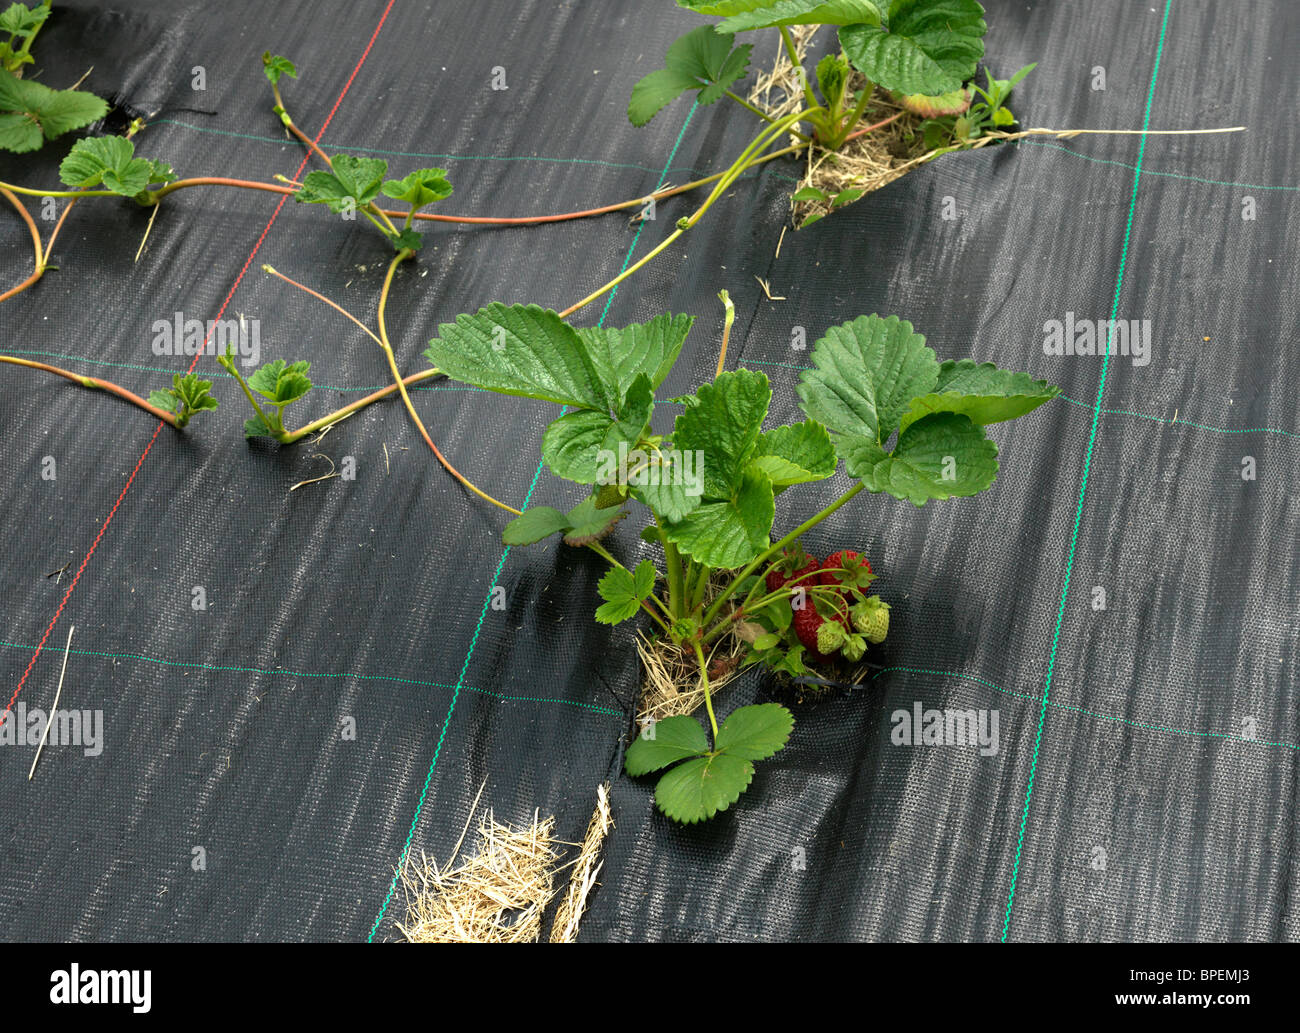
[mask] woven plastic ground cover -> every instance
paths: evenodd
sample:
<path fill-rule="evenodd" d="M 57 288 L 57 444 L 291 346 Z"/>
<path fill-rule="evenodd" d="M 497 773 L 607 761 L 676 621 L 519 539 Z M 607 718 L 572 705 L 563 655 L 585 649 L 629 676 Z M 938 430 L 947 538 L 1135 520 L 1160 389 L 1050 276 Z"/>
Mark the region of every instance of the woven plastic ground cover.
<path fill-rule="evenodd" d="M 1023 125 L 1135 130 L 1247 125 L 1246 134 L 1048 139 L 944 157 L 780 244 L 797 163 L 779 160 L 748 176 L 678 246 L 574 321 L 619 326 L 666 310 L 699 316 L 665 398 L 711 374 L 721 322 L 720 287 L 738 303 L 730 362 L 768 373 L 775 421 L 797 418 L 793 386 L 808 356 L 791 342 L 870 311 L 908 318 L 941 356 L 985 359 L 1062 385 L 1063 396 L 1027 419 L 995 428 L 1003 470 L 990 493 L 918 509 L 885 496 L 861 496 L 818 528 L 808 549 L 861 548 L 894 612 L 878 675 L 865 688 L 797 709 L 795 734 L 735 807 L 702 827 L 676 827 L 652 809 L 652 782 L 619 776 L 639 680 L 631 630 L 593 622 L 598 558 L 561 545 L 505 550 L 499 513 L 468 495 L 435 465 L 398 404 L 378 403 L 336 427 L 318 447 L 246 444 L 235 383 L 200 356 L 223 407 L 179 435 L 113 399 L 8 366 L 0 375 L 1 668 L 14 706 L 49 707 L 73 624 L 61 707 L 103 712 L 102 752 L 49 748 L 30 783 L 31 747 L 0 748 L 0 935 L 9 940 L 394 939 L 403 899 L 393 873 L 410 850 L 446 857 L 480 787 L 499 820 L 554 814 L 561 839 L 580 840 L 601 781 L 614 776 L 615 827 L 583 940 L 1296 940 L 1297 648 L 1297 370 L 1285 359 L 1300 316 L 1295 280 L 1297 128 L 1276 107 L 1300 88 L 1300 8 L 1286 4 L 988 2 L 988 62 L 999 75 L 1039 61 L 1012 101 Z M 511 216 L 586 208 L 721 170 L 756 132 L 739 106 L 677 104 L 639 131 L 623 115 L 630 88 L 697 19 L 665 3 L 62 4 L 35 46 L 43 82 L 84 85 L 151 119 L 139 149 L 188 175 L 293 176 L 305 155 L 276 123 L 259 63 L 263 49 L 293 57 L 302 75 L 285 90 L 296 121 L 333 150 L 388 158 L 392 170 L 445 165 L 457 190 L 445 211 Z M 150 213 L 127 202 L 79 205 L 59 238 L 56 272 L 0 308 L 0 350 L 104 375 L 144 395 L 191 361 L 152 354 L 153 321 L 174 315 L 258 319 L 263 358 L 310 359 L 315 416 L 388 381 L 382 353 L 343 318 L 258 271 L 265 261 L 372 319 L 387 247 L 370 228 L 266 195 L 190 190 L 167 199 L 139 262 L 132 262 Z M 661 203 L 658 221 L 630 226 L 625 214 L 519 230 L 437 226 L 393 288 L 387 322 L 408 373 L 438 323 L 495 300 L 564 308 L 643 255 L 691 208 L 690 198 Z M 537 445 L 552 408 L 441 383 L 413 393 L 434 441 L 485 490 L 517 506 L 577 502 L 538 465 Z M 998 750 L 894 745 L 894 712 L 919 706 L 997 712 Z M 1045 354 L 1045 325 L 1069 319 L 1148 321 L 1150 359 Z M 0 179 L 53 186 L 66 140 L 27 158 L 0 157 Z M 796 525 L 849 484 L 843 477 L 778 506 L 778 532 Z M 28 275 L 27 233 L 11 212 L 0 221 L 7 280 Z M 751 673 L 724 691 L 720 711 L 772 696 L 774 685 Z M 609 546 L 626 559 L 651 554 L 626 525 Z M 330 467 L 353 458 L 357 476 L 288 489 Z M 771 63 L 775 41 L 760 37 L 754 63 Z"/>

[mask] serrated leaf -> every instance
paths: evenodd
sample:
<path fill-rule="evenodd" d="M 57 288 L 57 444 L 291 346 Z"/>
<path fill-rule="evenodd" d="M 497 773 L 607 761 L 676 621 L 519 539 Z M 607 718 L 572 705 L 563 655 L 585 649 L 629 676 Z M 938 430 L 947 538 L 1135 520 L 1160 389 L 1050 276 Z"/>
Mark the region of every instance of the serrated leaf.
<path fill-rule="evenodd" d="M 829 329 L 824 337 L 815 343 L 812 355 L 813 368 L 802 373 L 797 389 L 803 411 L 835 433 L 884 444 L 915 397 L 930 392 L 938 381 L 939 364 L 923 336 L 915 332 L 911 324 L 894 316 L 885 318 L 872 314 Z M 837 444 L 840 453 L 847 460 L 844 449 Z"/>
<path fill-rule="evenodd" d="M 793 715 L 785 708 L 774 702 L 737 708 L 719 727 L 714 750 L 752 761 L 767 759 L 786 745 L 794 725 Z"/>
<path fill-rule="evenodd" d="M 754 771 L 752 762 L 724 752 L 685 761 L 662 776 L 656 786 L 655 799 L 661 811 L 670 818 L 681 823 L 691 824 L 711 818 L 734 803 L 751 783 Z"/>
<path fill-rule="evenodd" d="M 292 61 L 280 55 L 274 55 L 267 51 L 263 56 L 264 71 L 267 78 L 273 85 L 278 85 L 282 76 L 287 75 L 295 80 L 298 76 L 296 67 Z"/>
<path fill-rule="evenodd" d="M 606 385 L 615 378 L 613 372 L 597 364 L 580 335 L 552 311 L 533 305 L 506 306 L 495 302 L 473 314 L 461 314 L 454 323 L 439 326 L 439 336 L 430 341 L 424 355 L 449 377 L 498 393 L 536 398 L 584 409 L 612 412 L 621 399 Z"/>
<path fill-rule="evenodd" d="M 598 366 L 612 371 L 611 385 L 620 397 L 624 396 L 638 374 L 644 373 L 649 377 L 652 388 L 658 388 L 673 367 L 694 321 L 694 316 L 661 314 L 644 323 L 619 328 L 597 327 L 576 328 L 577 333 L 587 346 Z"/>
<path fill-rule="evenodd" d="M 649 424 L 654 404 L 648 378 L 643 374 L 639 374 L 615 418 L 603 411 L 583 410 L 565 415 L 552 422 L 543 433 L 541 455 L 554 475 L 583 484 L 625 483 L 633 469 L 620 467 L 619 459 L 635 451 L 635 446 Z M 629 459 L 623 466 L 641 465 L 640 456 Z"/>
<path fill-rule="evenodd" d="M 108 111 L 108 104 L 96 95 L 78 90 L 55 90 L 38 82 L 18 78 L 4 68 L 0 68 L 0 146 L 20 153 L 37 149 L 44 140 L 53 139 L 65 133 L 88 125 L 104 117 Z"/>
<path fill-rule="evenodd" d="M 826 428 L 815 421 L 810 420 L 797 424 L 778 427 L 762 434 L 758 438 L 750 465 L 762 470 L 769 478 L 777 491 L 794 484 L 816 481 L 833 475 L 837 465 L 837 456 Z"/>
<path fill-rule="evenodd" d="M 248 386 L 276 406 L 283 407 L 299 399 L 311 389 L 312 383 L 306 375 L 310 367 L 310 362 L 302 361 L 287 364 L 280 358 L 263 365 L 248 378 Z"/>
<path fill-rule="evenodd" d="M 983 7 L 975 0 L 891 0 L 885 24 L 845 24 L 839 31 L 840 43 L 851 63 L 870 80 L 886 89 L 908 94 L 938 95 L 960 89 L 965 81 L 973 76 L 984 49 L 982 37 L 986 31 Z"/>
<path fill-rule="evenodd" d="M 597 591 L 605 602 L 596 610 L 595 619 L 601 623 L 616 624 L 631 618 L 639 612 L 641 603 L 648 598 L 653 590 L 656 576 L 653 564 L 648 560 L 642 560 L 632 573 L 619 567 L 612 567 L 598 582 Z"/>
<path fill-rule="evenodd" d="M 415 169 L 400 180 L 388 180 L 383 182 L 380 189 L 384 195 L 409 204 L 414 209 L 418 209 L 452 195 L 453 189 L 447 178 L 447 170 L 438 168 Z"/>
<path fill-rule="evenodd" d="M 728 500 L 739 487 L 760 434 L 771 398 L 770 384 L 765 374 L 742 368 L 720 374 L 712 384 L 703 384 L 697 391 L 695 404 L 689 405 L 678 415 L 672 439 L 675 449 L 702 453 L 704 497 Z"/>
<path fill-rule="evenodd" d="M 314 170 L 303 179 L 301 188 L 294 196 L 296 201 L 304 203 L 324 203 L 334 212 L 341 213 L 366 205 L 377 196 L 387 170 L 387 161 L 341 153 L 333 159 L 332 171 Z"/>
<path fill-rule="evenodd" d="M 850 66 L 839 54 L 827 54 L 819 62 L 816 68 L 816 75 L 823 99 L 827 106 L 833 106 L 841 101 L 850 72 Z"/>
<path fill-rule="evenodd" d="M 566 515 L 560 511 L 551 507 L 540 506 L 528 509 L 507 524 L 503 531 L 502 537 L 504 544 L 512 546 L 524 546 L 533 544 L 546 538 L 555 533 L 569 530 L 571 525 Z"/>
<path fill-rule="evenodd" d="M 744 472 L 734 497 L 726 501 L 702 504 L 679 522 L 665 524 L 665 534 L 683 553 L 706 565 L 721 569 L 741 568 L 767 547 L 774 516 L 774 496 L 771 481 L 761 470 L 749 469 Z"/>
<path fill-rule="evenodd" d="M 150 391 L 147 401 L 152 405 L 167 412 L 175 413 L 181 401 L 171 389 L 154 389 Z"/>
<path fill-rule="evenodd" d="M 567 513 L 570 528 L 563 538 L 565 543 L 574 546 L 584 546 L 600 539 L 609 534 L 617 523 L 627 515 L 625 510 L 620 508 L 598 508 L 594 497 L 590 496 Z"/>
<path fill-rule="evenodd" d="M 912 399 L 909 411 L 901 417 L 900 431 L 931 412 L 965 413 L 977 426 L 1013 419 L 1032 411 L 1058 395 L 1060 388 L 1032 378 L 1027 373 L 1002 370 L 991 363 L 977 363 L 969 359 L 944 361 L 941 365 L 938 381 L 931 392 Z"/>
<path fill-rule="evenodd" d="M 692 479 L 698 476 L 699 471 L 693 466 L 689 471 L 684 468 L 686 456 L 665 454 L 653 467 L 653 474 L 657 479 L 655 483 L 633 483 L 629 485 L 630 494 L 664 519 L 671 522 L 680 521 L 702 504 L 702 484 Z"/>
<path fill-rule="evenodd" d="M 14 36 L 27 37 L 34 30 L 42 25 L 51 12 L 49 7 L 42 5 L 32 9 L 21 3 L 13 3 L 0 14 L 0 31 Z"/>
<path fill-rule="evenodd" d="M 134 157 L 134 144 L 122 135 L 79 139 L 59 166 L 60 179 L 68 186 L 78 189 L 100 186 L 126 197 L 134 197 L 149 185 L 157 166 L 152 161 Z"/>
<path fill-rule="evenodd" d="M 751 45 L 747 44 L 732 49 L 732 36 L 715 32 L 712 26 L 701 26 L 676 39 L 669 47 L 665 57 L 665 67 L 650 73 L 635 84 L 628 107 L 628 118 L 636 126 L 646 125 L 658 111 L 689 90 L 700 90 L 700 104 L 709 104 L 719 99 L 732 84 L 744 76 L 748 64 Z"/>
<path fill-rule="evenodd" d="M 857 455 L 846 456 L 846 467 L 853 476 L 860 478 L 869 490 L 885 492 L 919 506 L 930 500 L 974 495 L 988 487 L 995 480 L 998 468 L 996 446 L 965 414 L 937 413 L 920 418 L 899 435 L 898 444 L 890 455 L 875 458 L 874 462 L 859 464 Z"/>
<path fill-rule="evenodd" d="M 699 756 L 708 752 L 708 743 L 704 729 L 695 718 L 685 715 L 679 715 L 658 720 L 653 726 L 654 738 L 646 738 L 639 734 L 626 751 L 624 769 L 629 776 L 638 777 L 666 767 L 686 758 Z"/>
<path fill-rule="evenodd" d="M 423 235 L 412 229 L 406 229 L 399 232 L 396 237 L 391 239 L 395 250 L 400 251 L 404 249 L 417 251 L 423 247 Z"/>
<path fill-rule="evenodd" d="M 274 438 L 276 436 L 260 416 L 255 414 L 254 416 L 245 420 L 244 425 L 244 431 L 246 438 L 252 438 L 265 436 Z"/>
<path fill-rule="evenodd" d="M 725 20 L 718 25 L 718 31 L 731 33 L 753 29 L 781 26 L 810 24 L 845 25 L 863 22 L 879 23 L 884 4 L 869 0 L 677 0 L 678 5 L 700 14 L 724 16 Z"/>

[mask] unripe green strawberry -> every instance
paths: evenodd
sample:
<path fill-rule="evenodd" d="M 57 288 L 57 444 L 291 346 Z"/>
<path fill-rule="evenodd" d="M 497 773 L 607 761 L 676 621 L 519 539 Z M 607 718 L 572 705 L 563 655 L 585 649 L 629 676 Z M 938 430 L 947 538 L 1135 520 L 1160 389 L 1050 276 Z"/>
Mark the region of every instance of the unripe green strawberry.
<path fill-rule="evenodd" d="M 880 644 L 886 639 L 889 626 L 889 605 L 878 596 L 872 596 L 853 607 L 851 613 L 854 628 L 873 644 Z"/>
<path fill-rule="evenodd" d="M 833 654 L 844 644 L 846 637 L 845 627 L 837 620 L 826 620 L 818 627 L 816 637 L 817 651 L 825 655 Z"/>
<path fill-rule="evenodd" d="M 863 636 L 858 634 L 848 634 L 841 648 L 841 655 L 849 662 L 856 662 L 861 660 L 866 650 L 866 642 Z"/>

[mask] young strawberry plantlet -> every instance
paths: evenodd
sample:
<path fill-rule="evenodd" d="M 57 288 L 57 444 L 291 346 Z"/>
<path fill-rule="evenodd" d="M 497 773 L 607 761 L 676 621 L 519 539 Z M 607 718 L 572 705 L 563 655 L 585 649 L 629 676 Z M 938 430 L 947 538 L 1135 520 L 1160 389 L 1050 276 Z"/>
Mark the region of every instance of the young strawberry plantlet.
<path fill-rule="evenodd" d="M 612 565 L 598 585 L 597 621 L 614 624 L 648 612 L 666 642 L 695 656 L 712 738 L 692 716 L 658 721 L 653 738 L 639 737 L 628 750 L 626 770 L 633 776 L 670 768 L 657 784 L 656 801 L 667 816 L 686 823 L 703 820 L 732 805 L 752 779 L 753 763 L 782 749 L 794 721 L 777 703 L 739 708 L 720 726 L 714 712 L 707 655 L 725 637 L 746 628 L 752 661 L 795 674 L 836 654 L 854 663 L 888 631 L 888 605 L 869 592 L 874 576 L 869 563 L 849 549 L 816 564 L 797 549 L 798 540 L 863 491 L 886 493 L 920 506 L 930 500 L 975 495 L 997 476 L 997 449 L 982 428 L 1029 413 L 1058 392 L 1044 382 L 969 360 L 939 362 L 920 334 L 896 317 L 864 316 L 831 329 L 817 343 L 797 390 L 806 421 L 765 428 L 772 389 L 765 374 L 745 369 L 723 372 L 688 396 L 657 402 L 656 391 L 676 361 L 693 318 L 667 315 L 620 329 L 570 326 L 556 313 L 533 306 L 494 304 L 442 326 L 424 354 L 448 376 L 487 390 L 553 402 L 566 408 L 544 431 L 540 454 L 553 475 L 588 487 L 589 496 L 567 513 L 550 507 L 530 508 L 505 527 L 504 542 L 524 546 L 563 533 L 566 543 L 591 547 Z M 778 495 L 833 476 L 841 462 L 856 484 L 774 543 L 771 538 Z M 662 547 L 662 568 L 645 559 L 629 570 L 600 543 L 635 503 L 651 518 L 641 537 Z M 651 422 L 656 405 L 680 405 L 671 433 L 655 434 Z"/>
<path fill-rule="evenodd" d="M 22 3 L 13 3 L 0 13 L 0 66 L 3 70 L 20 76 L 24 65 L 33 63 L 34 59 L 30 52 L 34 39 L 51 12 L 51 0 L 44 0 L 40 6 L 31 9 Z"/>
<path fill-rule="evenodd" d="M 218 401 L 210 395 L 211 381 L 202 380 L 195 374 L 173 374 L 173 388 L 151 391 L 149 398 L 149 403 L 175 415 L 176 428 L 184 428 L 193 415 L 201 411 L 218 408 Z"/>

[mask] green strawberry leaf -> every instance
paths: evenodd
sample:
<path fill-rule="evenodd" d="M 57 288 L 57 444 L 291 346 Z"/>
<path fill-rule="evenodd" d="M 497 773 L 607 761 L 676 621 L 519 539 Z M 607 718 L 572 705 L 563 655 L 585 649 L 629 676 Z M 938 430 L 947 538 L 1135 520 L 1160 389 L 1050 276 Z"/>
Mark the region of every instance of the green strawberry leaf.
<path fill-rule="evenodd" d="M 770 479 L 777 492 L 791 485 L 824 479 L 833 475 L 838 463 L 835 451 L 826 428 L 817 422 L 810 420 L 797 424 L 778 427 L 759 435 L 750 465 L 763 471 Z"/>
<path fill-rule="evenodd" d="M 21 3 L 13 3 L 0 14 L 0 32 L 25 38 L 42 25 L 51 12 L 50 7 L 43 5 L 32 9 Z"/>
<path fill-rule="evenodd" d="M 845 86 L 851 71 L 849 64 L 840 54 L 826 54 L 816 66 L 816 75 L 825 105 L 832 106 L 842 101 Z"/>
<path fill-rule="evenodd" d="M 665 55 L 665 68 L 650 73 L 635 84 L 628 108 L 628 119 L 637 127 L 647 124 L 655 114 L 688 90 L 699 90 L 699 102 L 706 105 L 718 100 L 732 84 L 744 76 L 748 66 L 752 45 L 748 44 L 733 48 L 731 36 L 714 31 L 714 27 L 706 25 L 694 29 L 673 42 Z"/>
<path fill-rule="evenodd" d="M 839 41 L 852 65 L 880 87 L 906 94 L 938 95 L 961 89 L 964 82 L 973 76 L 984 52 L 983 37 L 987 29 L 982 6 L 975 0 L 891 0 L 885 24 L 847 24 L 839 29 Z"/>
<path fill-rule="evenodd" d="M 904 94 L 894 91 L 892 98 L 895 102 L 908 111 L 926 118 L 961 114 L 971 106 L 972 96 L 970 89 L 960 88 L 937 96 L 929 96 L 922 94 Z"/>
<path fill-rule="evenodd" d="M 0 68 L 0 148 L 20 153 L 38 149 L 45 140 L 51 140 L 71 130 L 82 128 L 104 117 L 108 111 L 108 103 L 93 94 L 76 90 L 55 90 L 38 82 L 18 78 L 4 68 Z"/>
<path fill-rule="evenodd" d="M 502 537 L 504 544 L 512 546 L 524 546 L 533 544 L 546 538 L 555 533 L 569 530 L 571 525 L 566 515 L 555 508 L 542 506 L 526 509 L 523 514 L 509 522 L 503 531 Z"/>
<path fill-rule="evenodd" d="M 589 496 L 570 511 L 567 516 L 570 527 L 563 540 L 567 544 L 574 546 L 585 546 L 608 535 L 617 523 L 627 515 L 626 510 L 621 508 L 598 508 L 595 496 Z"/>
<path fill-rule="evenodd" d="M 387 161 L 341 153 L 333 159 L 332 171 L 314 170 L 303 179 L 301 188 L 294 196 L 296 201 L 304 203 L 324 203 L 335 213 L 344 213 L 366 205 L 377 196 L 387 170 Z"/>
<path fill-rule="evenodd" d="M 998 468 L 996 445 L 964 414 L 943 412 L 927 415 L 911 424 L 899 436 L 897 445 L 892 454 L 868 458 L 855 453 L 846 456 L 846 468 L 872 491 L 883 491 L 921 507 L 927 500 L 974 495 L 988 487 L 995 480 Z"/>
<path fill-rule="evenodd" d="M 694 321 L 694 316 L 662 314 L 643 324 L 634 324 L 621 328 L 576 328 L 598 366 L 612 371 L 610 385 L 620 397 L 624 396 L 638 374 L 644 373 L 649 377 L 652 388 L 658 389 L 676 361 Z"/>
<path fill-rule="evenodd" d="M 832 328 L 814 345 L 812 360 L 814 368 L 803 372 L 797 389 L 804 412 L 836 434 L 884 444 L 892 434 L 903 414 L 910 409 L 912 398 L 931 392 L 938 381 L 940 367 L 932 350 L 925 345 L 925 338 L 914 331 L 911 324 L 894 316 L 885 318 L 872 314 Z"/>
<path fill-rule="evenodd" d="M 423 236 L 418 232 L 412 229 L 406 229 L 399 232 L 392 240 L 393 245 L 395 250 L 400 251 L 406 249 L 417 251 L 423 247 Z"/>
<path fill-rule="evenodd" d="M 296 67 L 292 61 L 280 55 L 273 55 L 268 51 L 263 54 L 262 60 L 266 77 L 273 85 L 277 85 L 284 74 L 296 79 L 298 75 Z"/>
<path fill-rule="evenodd" d="M 64 184 L 75 189 L 84 189 L 99 186 L 126 197 L 134 197 L 146 189 L 151 182 L 165 182 L 176 178 L 170 167 L 165 163 L 134 157 L 134 143 L 121 135 L 84 138 L 76 142 L 59 167 L 60 178 Z"/>
<path fill-rule="evenodd" d="M 598 592 L 605 601 L 596 611 L 595 618 L 599 623 L 618 624 L 636 615 L 641 609 L 641 604 L 653 591 L 656 575 L 654 565 L 648 560 L 642 560 L 632 573 L 619 567 L 612 567 L 602 578 L 597 586 Z"/>
<path fill-rule="evenodd" d="M 785 747 L 794 725 L 793 716 L 786 708 L 774 703 L 738 707 L 720 726 L 715 746 L 716 751 L 752 761 L 766 759 Z"/>
<path fill-rule="evenodd" d="M 613 372 L 595 358 L 581 336 L 552 311 L 533 305 L 506 306 L 495 302 L 473 314 L 459 314 L 455 323 L 439 325 L 439 336 L 431 340 L 424 356 L 451 378 L 499 393 L 535 398 L 583 409 L 611 412 L 618 407 L 620 396 L 608 386 L 614 378 Z"/>
<path fill-rule="evenodd" d="M 694 717 L 680 715 L 659 720 L 653 724 L 653 739 L 638 735 L 626 752 L 624 768 L 629 777 L 638 777 L 666 767 L 686 758 L 700 756 L 708 752 L 708 743 L 704 729 Z"/>
<path fill-rule="evenodd" d="M 552 422 L 544 432 L 541 453 L 554 475 L 585 484 L 609 484 L 634 471 L 618 469 L 618 456 L 632 451 L 649 424 L 654 402 L 647 375 L 639 374 L 619 410 L 617 419 L 602 411 L 583 410 L 565 415 Z"/>
<path fill-rule="evenodd" d="M 661 777 L 656 787 L 655 798 L 660 810 L 670 818 L 681 823 L 692 824 L 711 818 L 734 803 L 751 783 L 754 769 L 750 761 L 729 753 L 721 753 L 698 757 L 681 763 Z"/>
<path fill-rule="evenodd" d="M 659 456 L 653 468 L 646 473 L 646 483 L 640 483 L 644 478 L 634 478 L 629 485 L 630 494 L 664 519 L 671 522 L 680 521 L 702 504 L 702 484 L 698 465 L 693 462 L 693 458 L 673 450 Z"/>
<path fill-rule="evenodd" d="M 703 453 L 704 496 L 715 499 L 730 499 L 741 484 L 749 460 L 754 452 L 771 399 L 771 389 L 766 374 L 743 369 L 721 373 L 712 384 L 704 384 L 696 391 L 696 403 L 686 406 L 677 418 L 672 440 L 678 450 Z"/>
<path fill-rule="evenodd" d="M 846 25 L 865 22 L 875 24 L 880 22 L 884 0 L 764 0 L 676 0 L 679 6 L 703 15 L 722 16 L 726 19 L 718 25 L 718 31 L 731 33 L 753 29 L 793 25 Z"/>
<path fill-rule="evenodd" d="M 701 504 L 679 522 L 665 524 L 665 534 L 683 553 L 708 566 L 727 569 L 743 567 L 767 547 L 774 516 L 774 496 L 771 480 L 761 470 L 749 469 L 744 472 L 734 497 L 726 501 Z"/>
<path fill-rule="evenodd" d="M 939 378 L 932 392 L 912 399 L 910 410 L 901 418 L 900 431 L 931 412 L 965 413 L 977 426 L 1013 419 L 1026 414 L 1060 394 L 1060 388 L 1032 378 L 1025 373 L 1002 370 L 991 363 L 978 364 L 969 359 L 945 361 L 941 364 Z"/>
<path fill-rule="evenodd" d="M 255 414 L 254 416 L 245 420 L 244 425 L 244 431 L 246 438 L 265 437 L 275 437 L 274 433 L 271 429 L 261 417 Z"/>
<path fill-rule="evenodd" d="M 415 169 L 401 180 L 388 180 L 383 182 L 380 188 L 383 194 L 391 198 L 408 203 L 414 211 L 450 196 L 454 190 L 446 177 L 446 170 L 438 168 Z"/>
<path fill-rule="evenodd" d="M 263 365 L 248 378 L 248 387 L 278 407 L 283 407 L 301 398 L 311 389 L 312 383 L 306 374 L 310 366 L 310 362 L 302 361 L 287 364 L 280 358 Z"/>

